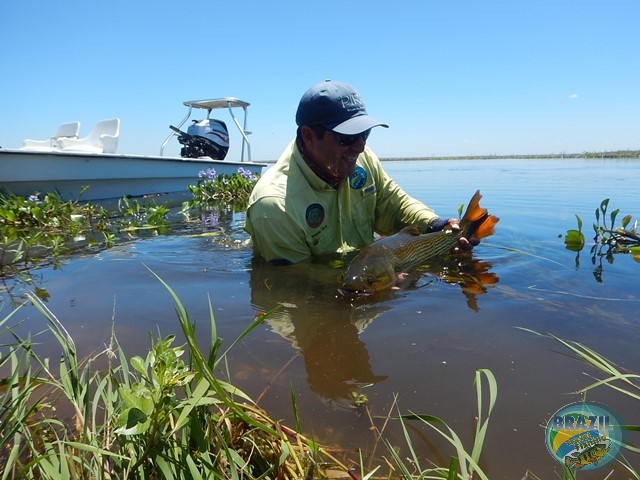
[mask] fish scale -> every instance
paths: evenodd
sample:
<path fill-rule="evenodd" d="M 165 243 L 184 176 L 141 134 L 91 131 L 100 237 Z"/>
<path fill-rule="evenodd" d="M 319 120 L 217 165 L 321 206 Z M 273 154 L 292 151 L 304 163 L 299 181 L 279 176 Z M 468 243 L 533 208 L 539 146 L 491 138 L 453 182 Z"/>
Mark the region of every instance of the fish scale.
<path fill-rule="evenodd" d="M 396 282 L 399 274 L 415 268 L 431 258 L 449 253 L 461 237 L 470 237 L 483 238 L 492 234 L 499 219 L 493 215 L 489 215 L 486 209 L 480 207 L 479 202 L 481 197 L 480 192 L 476 190 L 460 222 L 460 230 L 455 231 L 448 229 L 422 235 L 416 225 L 407 227 L 396 234 L 383 238 L 364 248 L 351 262 L 344 277 L 342 290 L 350 292 L 371 293 L 392 287 Z"/>

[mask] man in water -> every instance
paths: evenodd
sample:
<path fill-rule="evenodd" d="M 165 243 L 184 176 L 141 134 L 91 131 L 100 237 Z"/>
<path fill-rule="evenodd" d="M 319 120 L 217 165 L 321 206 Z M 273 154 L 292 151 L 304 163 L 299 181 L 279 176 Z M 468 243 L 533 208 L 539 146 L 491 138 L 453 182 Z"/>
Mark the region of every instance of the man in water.
<path fill-rule="evenodd" d="M 417 225 L 423 233 L 438 231 L 449 225 L 454 229 L 459 229 L 458 219 L 442 219 L 428 207 L 405 193 L 386 173 L 376 154 L 365 145 L 373 127 L 389 127 L 368 115 L 363 100 L 352 86 L 343 82 L 327 80 L 311 87 L 301 98 L 296 115 L 297 131 L 295 140 L 291 142 L 274 166 L 267 170 L 255 186 L 248 203 L 245 230 L 251 235 L 255 250 L 266 260 L 274 264 L 293 264 L 316 257 L 334 254 L 344 255 L 352 251 L 361 249 L 374 241 L 374 234 L 391 235 L 410 225 Z M 469 250 L 478 240 L 462 238 L 454 251 Z"/>

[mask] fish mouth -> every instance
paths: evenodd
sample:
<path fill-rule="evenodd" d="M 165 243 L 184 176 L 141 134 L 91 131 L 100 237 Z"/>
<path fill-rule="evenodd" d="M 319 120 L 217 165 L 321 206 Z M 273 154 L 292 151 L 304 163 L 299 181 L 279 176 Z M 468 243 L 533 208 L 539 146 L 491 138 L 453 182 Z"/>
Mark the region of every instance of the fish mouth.
<path fill-rule="evenodd" d="M 373 296 L 375 292 L 370 290 L 358 289 L 351 288 L 349 287 L 343 286 L 338 288 L 338 293 L 344 297 L 347 298 L 364 297 L 368 297 Z"/>

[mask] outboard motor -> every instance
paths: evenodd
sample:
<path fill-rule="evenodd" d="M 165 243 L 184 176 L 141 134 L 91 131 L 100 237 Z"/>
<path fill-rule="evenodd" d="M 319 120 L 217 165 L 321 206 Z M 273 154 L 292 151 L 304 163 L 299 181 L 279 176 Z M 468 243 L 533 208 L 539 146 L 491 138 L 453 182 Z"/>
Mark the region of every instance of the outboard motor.
<path fill-rule="evenodd" d="M 171 125 L 170 128 L 179 133 L 178 140 L 183 146 L 180 153 L 182 157 L 189 158 L 194 158 L 209 157 L 215 160 L 222 160 L 226 157 L 229 147 L 229 134 L 225 123 L 220 120 L 207 118 L 199 121 L 193 121 L 193 125 L 189 126 L 186 133 Z"/>

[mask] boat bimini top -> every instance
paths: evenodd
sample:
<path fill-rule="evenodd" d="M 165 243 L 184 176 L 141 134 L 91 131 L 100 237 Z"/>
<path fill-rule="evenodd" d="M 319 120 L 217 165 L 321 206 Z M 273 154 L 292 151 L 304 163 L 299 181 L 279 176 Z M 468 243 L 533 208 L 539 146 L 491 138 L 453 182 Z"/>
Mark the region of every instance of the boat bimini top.
<path fill-rule="evenodd" d="M 247 130 L 247 114 L 250 103 L 231 97 L 217 99 L 186 101 L 182 103 L 189 108 L 187 114 L 177 127 L 170 125 L 172 131 L 162 144 L 160 150 L 160 156 L 164 156 L 164 149 L 166 145 L 173 136 L 178 136 L 178 141 L 184 146 L 181 150 L 181 156 L 194 158 L 209 157 L 219 160 L 224 159 L 229 148 L 229 139 L 228 132 L 225 122 L 210 117 L 212 110 L 219 109 L 227 109 L 231 117 L 242 137 L 241 162 L 245 162 L 245 148 L 247 153 L 246 161 L 251 161 L 251 151 L 248 136 L 252 133 Z M 207 115 L 205 119 L 197 120 L 192 120 L 192 124 L 188 127 L 186 132 L 180 130 L 191 116 L 194 108 L 207 110 Z M 233 108 L 243 108 L 243 121 L 242 126 L 233 112 Z"/>

